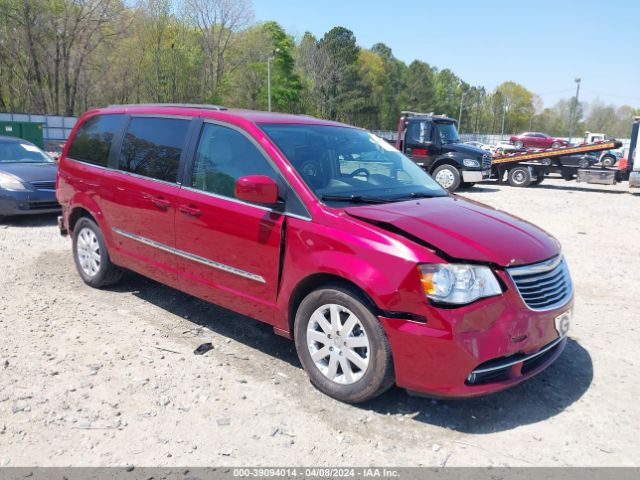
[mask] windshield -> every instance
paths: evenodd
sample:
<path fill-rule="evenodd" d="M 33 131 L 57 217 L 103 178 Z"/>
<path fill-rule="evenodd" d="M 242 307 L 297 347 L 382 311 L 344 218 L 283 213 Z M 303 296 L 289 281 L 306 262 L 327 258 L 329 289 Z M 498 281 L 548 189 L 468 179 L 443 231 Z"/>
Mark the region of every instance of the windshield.
<path fill-rule="evenodd" d="M 51 163 L 54 161 L 37 147 L 28 143 L 8 142 L 0 142 L 0 163 L 13 163 L 17 162 L 24 163 Z"/>
<path fill-rule="evenodd" d="M 295 124 L 260 124 L 261 128 L 279 148 L 318 198 L 326 202 L 383 203 L 422 197 L 445 196 L 448 195 L 432 178 L 413 162 L 383 140 L 366 131 L 347 127 Z"/>
<path fill-rule="evenodd" d="M 458 143 L 460 142 L 460 140 L 455 124 L 451 122 L 447 122 L 443 123 L 435 123 L 442 142 L 443 144 Z"/>

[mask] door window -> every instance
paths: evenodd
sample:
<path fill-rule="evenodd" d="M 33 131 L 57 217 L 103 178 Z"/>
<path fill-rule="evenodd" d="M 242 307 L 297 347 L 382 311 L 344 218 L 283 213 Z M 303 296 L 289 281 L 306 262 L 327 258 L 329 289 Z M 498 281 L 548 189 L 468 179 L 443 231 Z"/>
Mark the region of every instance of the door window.
<path fill-rule="evenodd" d="M 410 142 L 414 143 L 423 144 L 431 140 L 431 123 L 424 121 L 417 122 L 410 122 L 408 134 Z"/>
<path fill-rule="evenodd" d="M 110 151 L 114 135 L 122 128 L 125 117 L 125 115 L 98 115 L 90 118 L 81 125 L 74 136 L 67 152 L 67 156 L 72 159 L 100 166 L 107 166 Z"/>
<path fill-rule="evenodd" d="M 119 169 L 123 171 L 133 173 L 147 177 L 174 183 L 177 181 L 177 175 L 180 158 L 190 121 L 185 119 L 169 118 L 133 117 L 130 122 L 124 138 L 119 160 Z"/>
<path fill-rule="evenodd" d="M 193 188 L 228 197 L 235 198 L 235 183 L 239 177 L 251 175 L 265 175 L 277 181 L 279 176 L 263 155 L 249 139 L 237 130 L 219 125 L 206 123 L 203 127 L 196 154 L 191 182 Z"/>

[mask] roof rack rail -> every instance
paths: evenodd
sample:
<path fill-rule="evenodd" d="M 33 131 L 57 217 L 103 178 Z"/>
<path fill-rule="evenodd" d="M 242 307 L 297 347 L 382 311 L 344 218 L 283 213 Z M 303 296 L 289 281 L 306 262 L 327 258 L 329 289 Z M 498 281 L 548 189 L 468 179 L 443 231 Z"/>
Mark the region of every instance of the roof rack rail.
<path fill-rule="evenodd" d="M 401 111 L 402 116 L 403 115 L 412 116 L 434 116 L 434 112 L 425 113 L 410 111 L 408 111 L 404 110 L 406 111 Z"/>
<path fill-rule="evenodd" d="M 162 107 L 169 108 L 173 107 L 201 109 L 223 111 L 229 109 L 226 107 L 217 105 L 201 104 L 192 104 L 170 103 L 147 103 L 145 104 L 117 104 L 109 105 L 109 108 L 113 108 L 118 107 L 122 108 L 133 107 Z"/>

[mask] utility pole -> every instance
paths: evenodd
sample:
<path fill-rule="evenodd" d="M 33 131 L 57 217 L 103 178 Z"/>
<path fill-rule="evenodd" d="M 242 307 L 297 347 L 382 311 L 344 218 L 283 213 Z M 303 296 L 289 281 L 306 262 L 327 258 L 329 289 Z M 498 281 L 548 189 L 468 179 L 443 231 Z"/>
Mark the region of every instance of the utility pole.
<path fill-rule="evenodd" d="M 573 130 L 574 126 L 574 121 L 577 125 L 577 110 L 579 103 L 578 103 L 580 87 L 581 78 L 575 78 L 574 82 L 575 81 L 577 85 L 576 92 L 575 101 L 571 107 L 570 113 L 569 126 L 569 143 L 573 142 L 572 141 Z"/>
<path fill-rule="evenodd" d="M 280 50 L 279 48 L 276 48 L 273 52 L 267 59 L 267 63 L 268 71 L 267 70 L 268 78 L 267 80 L 268 84 L 268 111 L 271 112 L 272 108 L 272 104 L 271 97 L 272 99 L 271 90 L 271 63 L 275 56 Z"/>
<path fill-rule="evenodd" d="M 461 128 L 461 123 L 462 115 L 463 103 L 466 92 L 462 91 L 461 96 L 459 113 L 458 122 L 458 129 L 460 132 Z"/>
<path fill-rule="evenodd" d="M 507 104 L 507 100 L 505 96 L 504 100 L 503 107 L 502 130 L 501 133 L 501 140 L 504 140 L 504 136 L 505 124 L 506 113 L 508 109 Z"/>

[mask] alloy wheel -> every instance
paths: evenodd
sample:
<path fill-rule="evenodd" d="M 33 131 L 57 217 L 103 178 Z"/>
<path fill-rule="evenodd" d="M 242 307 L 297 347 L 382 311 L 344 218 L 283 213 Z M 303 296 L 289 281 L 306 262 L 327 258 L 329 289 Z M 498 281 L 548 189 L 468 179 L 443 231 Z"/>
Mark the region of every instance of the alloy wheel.
<path fill-rule="evenodd" d="M 100 248 L 97 236 L 93 230 L 85 227 L 79 232 L 77 240 L 77 249 L 76 253 L 80 266 L 85 274 L 91 277 L 95 276 L 99 271 L 101 263 Z"/>
<path fill-rule="evenodd" d="M 338 384 L 347 385 L 357 382 L 365 373 L 369 365 L 370 345 L 368 337 L 361 321 L 355 314 L 345 307 L 337 304 L 326 304 L 316 309 L 311 316 L 307 329 L 307 347 L 312 360 L 320 372 L 328 379 Z"/>

